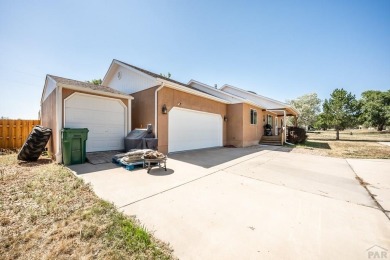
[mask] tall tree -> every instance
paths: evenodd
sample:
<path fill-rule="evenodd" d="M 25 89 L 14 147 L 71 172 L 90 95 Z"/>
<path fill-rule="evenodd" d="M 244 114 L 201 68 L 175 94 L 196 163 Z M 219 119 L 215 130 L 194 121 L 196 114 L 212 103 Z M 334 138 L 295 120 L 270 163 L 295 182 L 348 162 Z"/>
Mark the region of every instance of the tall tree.
<path fill-rule="evenodd" d="M 314 124 L 314 127 L 318 129 L 327 130 L 329 127 L 329 123 L 328 125 L 329 119 L 328 120 L 327 115 L 324 113 L 321 113 L 317 116 L 316 121 Z"/>
<path fill-rule="evenodd" d="M 336 140 L 339 140 L 339 131 L 348 127 L 355 126 L 357 122 L 358 118 L 360 114 L 359 103 L 356 99 L 354 94 L 349 93 L 343 89 L 335 89 L 332 93 L 330 98 L 325 100 L 323 106 L 323 110 L 324 116 L 327 120 L 329 125 L 334 127 L 336 131 Z"/>
<path fill-rule="evenodd" d="M 93 79 L 90 81 L 86 81 L 89 83 L 91 83 L 95 85 L 101 85 L 102 83 L 102 79 Z"/>
<path fill-rule="evenodd" d="M 362 104 L 362 120 L 367 124 L 371 126 L 376 127 L 378 131 L 382 131 L 386 125 L 390 125 L 390 90 L 382 92 L 378 91 L 369 90 L 371 91 L 366 91 L 362 93 L 361 106 Z"/>
<path fill-rule="evenodd" d="M 289 100 L 286 102 L 296 108 L 299 113 L 299 116 L 297 122 L 298 125 L 304 127 L 313 126 L 316 121 L 316 119 L 320 111 L 321 99 L 319 99 L 316 93 L 309 93 L 311 94 L 306 94 L 297 98 L 292 100 Z"/>

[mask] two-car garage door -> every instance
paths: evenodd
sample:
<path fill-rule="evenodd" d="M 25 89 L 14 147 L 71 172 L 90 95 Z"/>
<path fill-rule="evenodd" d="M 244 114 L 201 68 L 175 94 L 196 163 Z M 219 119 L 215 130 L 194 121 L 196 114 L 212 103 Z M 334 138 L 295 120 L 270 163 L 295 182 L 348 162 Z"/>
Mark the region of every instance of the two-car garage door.
<path fill-rule="evenodd" d="M 87 152 L 99 151 L 120 150 L 124 149 L 124 144 L 123 140 L 126 134 L 126 121 L 127 110 L 125 105 L 120 100 L 116 99 L 78 93 L 74 93 L 64 101 L 64 127 L 69 128 L 89 128 L 88 139 L 86 145 Z"/>
<path fill-rule="evenodd" d="M 223 121 L 221 115 L 174 107 L 169 111 L 168 118 L 168 152 L 172 152 L 213 147 L 222 146 L 223 128 Z"/>

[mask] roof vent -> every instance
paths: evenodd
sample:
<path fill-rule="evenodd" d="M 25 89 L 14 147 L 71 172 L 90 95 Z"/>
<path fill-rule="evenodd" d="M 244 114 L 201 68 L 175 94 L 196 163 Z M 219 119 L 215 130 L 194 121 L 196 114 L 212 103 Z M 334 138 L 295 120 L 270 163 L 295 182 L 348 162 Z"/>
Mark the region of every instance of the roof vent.
<path fill-rule="evenodd" d="M 249 89 L 247 92 L 257 95 L 257 93 L 253 91 L 249 91 Z"/>
<path fill-rule="evenodd" d="M 217 89 L 217 84 L 214 85 L 215 89 Z"/>

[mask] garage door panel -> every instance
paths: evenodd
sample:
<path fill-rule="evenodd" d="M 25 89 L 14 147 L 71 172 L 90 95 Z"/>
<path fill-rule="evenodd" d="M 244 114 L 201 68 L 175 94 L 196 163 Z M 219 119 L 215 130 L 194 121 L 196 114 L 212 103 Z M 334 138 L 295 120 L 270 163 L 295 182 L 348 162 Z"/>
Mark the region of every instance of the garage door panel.
<path fill-rule="evenodd" d="M 123 124 L 123 107 L 121 113 L 115 112 L 111 112 L 97 110 L 83 109 L 79 108 L 67 107 L 67 117 L 71 117 L 72 118 L 72 122 L 77 123 L 81 123 L 85 122 L 85 112 L 88 111 L 88 117 L 89 121 L 93 122 L 94 121 L 99 122 L 103 117 L 105 120 L 104 124 L 108 124 L 106 123 L 121 125 Z"/>
<path fill-rule="evenodd" d="M 210 147 L 222 146 L 222 117 L 218 114 L 207 113 L 191 110 L 178 108 L 174 108 L 169 112 L 168 137 L 168 148 L 169 152 L 181 151 L 185 150 L 198 149 Z"/>
<path fill-rule="evenodd" d="M 97 111 L 103 112 L 107 111 L 107 107 L 106 106 L 108 102 L 107 103 L 107 98 L 105 102 L 104 100 L 106 98 L 102 98 L 95 96 L 91 95 L 87 95 L 81 96 L 82 95 L 77 95 L 77 97 L 73 98 L 67 100 L 67 105 L 70 107 L 77 109 Z M 124 107 L 115 105 L 111 107 L 110 106 L 110 111 L 115 112 L 122 113 Z M 118 103 L 119 105 L 119 101 L 112 99 L 110 100 L 114 101 L 110 103 L 114 104 L 112 103 Z M 102 106 L 96 106 L 96 102 L 98 102 L 102 104 Z M 96 100 L 99 99 L 99 101 Z"/>
<path fill-rule="evenodd" d="M 124 144 L 123 139 L 126 133 L 125 130 L 125 123 L 126 107 L 120 102 L 118 100 L 77 93 L 69 97 L 65 102 L 65 127 L 74 128 L 88 128 L 89 132 L 86 146 L 87 152 L 97 151 L 116 150 L 124 149 Z"/>

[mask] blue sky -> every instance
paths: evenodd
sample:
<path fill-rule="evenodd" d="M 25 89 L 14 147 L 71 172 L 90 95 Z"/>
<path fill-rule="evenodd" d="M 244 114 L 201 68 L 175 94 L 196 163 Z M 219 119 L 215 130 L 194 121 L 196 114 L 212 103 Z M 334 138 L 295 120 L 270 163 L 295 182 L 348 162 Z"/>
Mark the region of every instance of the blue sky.
<path fill-rule="evenodd" d="M 42 90 L 46 73 L 79 80 L 102 79 L 113 58 L 159 73 L 171 73 L 173 79 L 184 82 L 194 79 L 208 84 L 221 86 L 226 83 L 283 101 L 316 91 L 321 99 L 327 98 L 335 88 L 344 88 L 359 96 L 361 92 L 369 89 L 382 90 L 390 89 L 390 0 L 362 1 L 357 0 L 343 1 L 137 1 L 22 1 L 0 0 L 0 116 L 28 119 L 37 118 Z"/>

